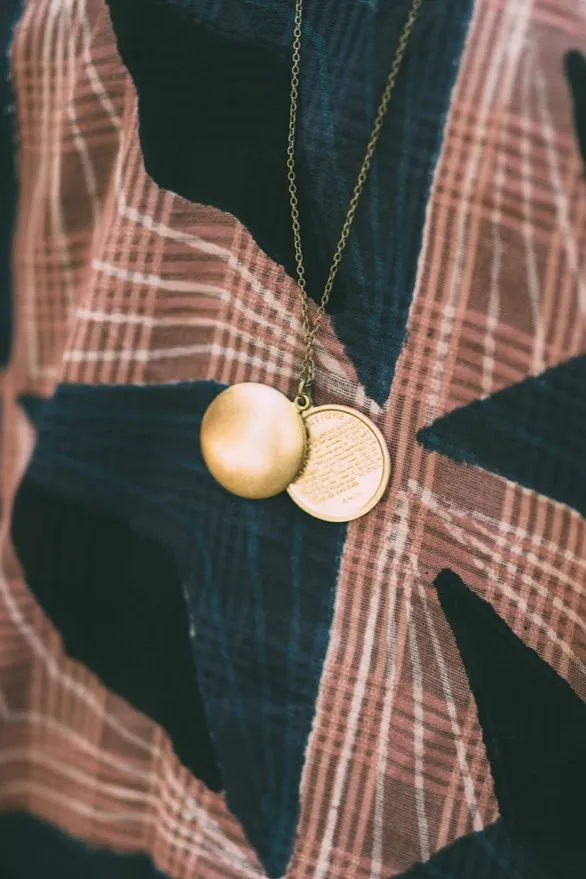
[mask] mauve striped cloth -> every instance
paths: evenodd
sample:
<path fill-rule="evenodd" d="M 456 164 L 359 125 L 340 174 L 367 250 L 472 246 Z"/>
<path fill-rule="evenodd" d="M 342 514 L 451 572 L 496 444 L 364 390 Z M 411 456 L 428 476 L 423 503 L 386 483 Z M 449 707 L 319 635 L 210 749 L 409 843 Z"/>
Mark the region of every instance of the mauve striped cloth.
<path fill-rule="evenodd" d="M 0 875 L 16 879 L 47 877 L 382 879 L 397 875 L 420 879 L 554 879 L 585 876 L 586 692 L 586 194 L 581 149 L 586 139 L 586 7 L 581 0 L 424 0 L 337 288 L 318 340 L 316 398 L 356 407 L 378 424 L 394 459 L 390 488 L 371 514 L 346 526 L 313 521 L 283 497 L 254 503 L 227 496 L 202 467 L 197 434 L 204 408 L 225 385 L 261 381 L 294 395 L 303 345 L 300 306 L 292 271 L 284 168 L 293 1 L 284 0 L 25 0 L 11 50 L 19 202 L 13 249 L 13 331 L 10 358 L 0 369 Z M 376 104 L 409 3 L 308 0 L 299 143 L 301 194 L 310 286 L 319 292 Z"/>

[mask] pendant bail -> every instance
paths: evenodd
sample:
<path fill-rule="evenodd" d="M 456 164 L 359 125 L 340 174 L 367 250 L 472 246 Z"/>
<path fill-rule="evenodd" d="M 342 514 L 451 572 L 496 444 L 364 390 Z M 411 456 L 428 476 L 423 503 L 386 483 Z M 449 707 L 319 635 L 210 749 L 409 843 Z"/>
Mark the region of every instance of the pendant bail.
<path fill-rule="evenodd" d="M 312 408 L 313 404 L 311 393 L 313 382 L 305 377 L 302 377 L 299 383 L 298 390 L 294 400 L 294 403 L 300 413 L 303 413 Z"/>

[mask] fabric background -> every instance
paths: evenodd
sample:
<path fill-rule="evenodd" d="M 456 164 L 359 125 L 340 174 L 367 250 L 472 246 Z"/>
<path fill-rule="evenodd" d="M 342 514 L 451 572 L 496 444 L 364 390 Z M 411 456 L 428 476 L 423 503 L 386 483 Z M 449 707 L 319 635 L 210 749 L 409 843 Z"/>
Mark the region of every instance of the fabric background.
<path fill-rule="evenodd" d="M 448 567 L 584 701 L 586 697 L 586 528 L 576 500 L 584 473 L 564 444 L 564 413 L 584 409 L 584 384 L 555 373 L 586 352 L 584 249 L 586 201 L 563 56 L 570 49 L 586 50 L 584 7 L 578 2 L 478 0 L 473 8 L 429 0 L 417 39 L 433 39 L 433 16 L 459 22 L 456 42 L 437 39 L 437 57 L 407 66 L 396 109 L 402 120 L 388 177 L 396 198 L 377 214 L 370 192 L 356 248 L 379 223 L 387 233 L 361 277 L 359 252 L 350 260 L 341 291 L 319 339 L 317 398 L 358 407 L 373 419 L 388 440 L 394 467 L 390 491 L 373 513 L 338 533 L 324 529 L 316 587 L 294 567 L 292 546 L 273 535 L 274 515 L 290 528 L 291 515 L 277 503 L 258 525 L 243 506 L 235 514 L 197 472 L 197 423 L 207 390 L 242 380 L 265 381 L 291 394 L 303 345 L 297 291 L 275 237 L 236 218 L 229 204 L 203 205 L 144 165 L 149 149 L 144 117 L 146 87 L 123 42 L 122 4 L 100 0 L 28 0 L 17 30 L 11 63 L 18 118 L 21 197 L 14 252 L 15 329 L 11 362 L 2 372 L 2 574 L 0 578 L 0 807 L 7 812 L 28 812 L 86 844 L 126 854 L 147 853 L 158 870 L 171 877 L 290 877 L 380 879 L 394 875 L 454 875 L 446 850 L 466 864 L 470 846 L 507 852 L 484 875 L 527 876 L 526 856 L 501 822 L 476 704 L 460 652 L 432 583 Z M 73 518 L 94 553 L 105 553 L 123 589 L 138 585 L 92 524 L 101 516 L 101 529 L 131 528 L 166 569 L 143 575 L 157 601 L 110 618 L 73 648 L 69 634 L 88 611 L 66 618 L 71 605 L 47 585 L 53 557 L 62 558 Z M 137 690 L 145 669 L 129 649 L 132 676 L 111 678 L 103 657 L 124 631 L 131 638 L 176 596 L 172 635 L 193 651 L 192 677 L 173 681 L 192 693 L 193 723 L 205 720 L 222 780 L 203 774 L 201 756 L 176 745 L 176 715 L 162 701 L 147 705 Z M 478 450 L 477 405 L 511 388 L 524 397 L 528 377 L 564 391 L 552 438 L 531 414 L 543 396 L 531 397 L 506 468 Z M 313 664 L 288 691 L 304 710 L 302 723 L 290 723 L 267 657 L 288 656 L 255 618 L 237 627 L 242 592 L 261 569 L 263 590 L 249 606 L 290 628 L 291 612 L 277 601 L 299 599 L 301 633 L 317 645 Z M 270 27 L 265 45 L 286 45 L 285 4 L 229 4 L 199 3 L 199 25 L 233 34 L 265 13 Z M 229 730 L 246 687 L 251 700 L 248 715 L 270 739 L 231 776 L 225 775 L 219 731 Z M 212 596 L 220 595 L 227 653 L 206 641 L 204 553 L 196 548 L 199 533 L 211 546 Z M 281 754 L 291 755 L 291 777 L 264 803 L 242 779 Z M 235 679 L 233 694 L 211 710 L 204 669 L 222 688 L 241 634 L 256 671 Z M 43 541 L 23 548 L 21 527 L 36 510 L 52 532 L 29 580 L 27 569 Z M 107 591 L 68 558 L 67 597 L 91 582 L 96 608 Z M 559 497 L 534 475 L 544 467 L 573 475 L 575 492 Z M 347 13 L 339 26 L 344 52 L 365 52 L 369 42 Z M 415 97 L 426 76 L 444 85 L 429 106 Z M 188 471 L 205 501 L 199 512 L 186 489 Z M 303 136 L 308 169 L 316 158 L 309 121 Z M 361 97 L 334 90 L 339 113 Z M 380 368 L 366 356 L 373 345 L 388 352 Z M 233 515 L 230 547 L 219 534 L 225 516 Z M 463 418 L 444 435 L 442 420 L 457 409 Z M 171 136 L 153 154 L 174 156 Z M 255 538 L 260 546 L 255 566 L 246 568 Z M 307 539 L 301 522 L 286 540 Z M 150 4 L 174 16 L 177 4 Z M 400 203 L 409 222 L 389 214 Z M 501 416 L 498 398 L 487 423 Z M 320 245 L 311 270 L 319 277 Z M 399 28 L 392 14 L 386 34 Z"/>

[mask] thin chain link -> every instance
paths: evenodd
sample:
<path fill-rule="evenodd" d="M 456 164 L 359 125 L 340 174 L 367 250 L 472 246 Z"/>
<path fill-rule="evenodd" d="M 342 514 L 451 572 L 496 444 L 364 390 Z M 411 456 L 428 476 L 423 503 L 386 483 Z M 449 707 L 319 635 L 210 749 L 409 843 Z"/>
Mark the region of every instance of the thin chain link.
<path fill-rule="evenodd" d="M 300 409 L 307 409 L 311 404 L 311 393 L 315 375 L 314 352 L 315 339 L 329 300 L 371 164 L 397 77 L 404 57 L 410 36 L 423 0 L 413 0 L 403 29 L 392 65 L 377 111 L 371 135 L 350 201 L 349 207 L 315 319 L 311 322 L 302 249 L 295 164 L 295 144 L 299 98 L 299 87 L 303 5 L 303 0 L 296 0 L 293 46 L 287 162 L 290 202 L 298 282 L 301 296 L 302 319 L 306 348 L 301 367 L 300 383 L 296 403 Z"/>

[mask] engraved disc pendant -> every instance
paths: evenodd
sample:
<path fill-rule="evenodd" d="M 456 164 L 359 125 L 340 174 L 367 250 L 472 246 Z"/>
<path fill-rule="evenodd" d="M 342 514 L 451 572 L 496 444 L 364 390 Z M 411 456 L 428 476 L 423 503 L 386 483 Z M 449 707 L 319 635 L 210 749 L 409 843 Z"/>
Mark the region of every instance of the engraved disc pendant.
<path fill-rule="evenodd" d="M 259 383 L 241 383 L 228 388 L 217 396 L 204 413 L 201 428 L 200 440 L 203 458 L 212 476 L 228 491 L 241 497 L 252 499 L 269 498 L 285 490 L 301 470 L 306 454 L 306 428 L 297 408 L 285 395 L 273 388 Z"/>
<path fill-rule="evenodd" d="M 366 417 L 351 408 L 339 405 L 324 405 L 310 409 L 304 415 L 309 444 L 306 464 L 301 474 L 287 489 L 292 500 L 307 513 L 319 519 L 334 522 L 350 521 L 365 515 L 378 503 L 387 487 L 391 471 L 390 455 L 383 436 L 376 426 Z"/>

